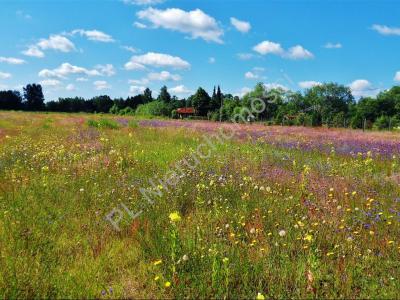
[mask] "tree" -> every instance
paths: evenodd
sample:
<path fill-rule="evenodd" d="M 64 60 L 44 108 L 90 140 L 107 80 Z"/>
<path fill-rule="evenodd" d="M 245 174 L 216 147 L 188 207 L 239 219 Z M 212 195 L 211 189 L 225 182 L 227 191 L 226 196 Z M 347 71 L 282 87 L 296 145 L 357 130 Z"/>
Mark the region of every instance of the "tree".
<path fill-rule="evenodd" d="M 24 97 L 26 101 L 26 108 L 27 110 L 36 111 L 44 110 L 45 107 L 44 102 L 44 97 L 42 89 L 42 86 L 39 84 L 28 84 L 27 86 L 23 88 L 24 92 Z"/>
<path fill-rule="evenodd" d="M 143 93 L 143 97 L 144 103 L 147 103 L 153 101 L 152 92 L 149 88 L 146 88 Z"/>
<path fill-rule="evenodd" d="M 18 110 L 22 108 L 22 98 L 20 93 L 21 92 L 8 90 L 9 91 L 0 91 L 0 109 L 7 110 Z"/>
<path fill-rule="evenodd" d="M 197 114 L 200 116 L 206 116 L 209 109 L 211 99 L 207 92 L 203 89 L 204 88 L 199 87 L 195 94 L 190 97 L 190 101 L 192 105 L 196 110 Z"/>
<path fill-rule="evenodd" d="M 99 112 L 108 113 L 113 105 L 113 101 L 111 99 L 108 95 L 101 95 L 103 96 L 99 96 L 92 98 L 92 99 L 95 109 L 96 112 Z"/>
<path fill-rule="evenodd" d="M 157 99 L 159 101 L 161 101 L 165 103 L 170 103 L 171 101 L 171 96 L 168 91 L 166 86 L 163 86 L 160 91 L 160 93 Z"/>

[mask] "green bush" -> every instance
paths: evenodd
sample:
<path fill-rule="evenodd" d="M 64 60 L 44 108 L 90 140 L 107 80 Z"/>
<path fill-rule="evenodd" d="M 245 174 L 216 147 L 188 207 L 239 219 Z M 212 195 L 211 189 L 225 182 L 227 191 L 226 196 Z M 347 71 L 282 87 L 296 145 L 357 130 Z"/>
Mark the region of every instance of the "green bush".
<path fill-rule="evenodd" d="M 102 118 L 102 119 L 97 120 L 89 119 L 87 122 L 88 126 L 91 127 L 99 128 L 104 129 L 118 129 L 119 127 L 118 123 L 112 120 Z"/>
<path fill-rule="evenodd" d="M 171 111 L 171 107 L 167 104 L 163 102 L 159 101 L 153 101 L 146 104 L 141 105 L 140 104 L 136 110 L 135 114 L 141 116 L 169 116 Z"/>
<path fill-rule="evenodd" d="M 373 125 L 373 128 L 376 129 L 380 130 L 387 129 L 389 128 L 390 120 L 391 119 L 387 116 L 379 116 L 381 117 L 377 118 Z"/>

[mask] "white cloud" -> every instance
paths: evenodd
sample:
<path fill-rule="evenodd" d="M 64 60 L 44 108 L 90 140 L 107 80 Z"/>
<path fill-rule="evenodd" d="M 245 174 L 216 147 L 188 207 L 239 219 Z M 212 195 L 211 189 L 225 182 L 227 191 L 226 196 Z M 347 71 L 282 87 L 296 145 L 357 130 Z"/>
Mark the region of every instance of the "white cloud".
<path fill-rule="evenodd" d="M 8 89 L 8 86 L 0 83 L 0 90 L 4 90 Z"/>
<path fill-rule="evenodd" d="M 286 56 L 291 59 L 295 60 L 302 59 L 309 59 L 314 57 L 314 56 L 311 52 L 299 45 L 297 45 L 295 46 L 290 48 L 285 55 Z"/>
<path fill-rule="evenodd" d="M 135 21 L 133 24 L 134 27 L 141 29 L 143 29 L 147 28 L 147 25 L 144 24 L 140 22 Z"/>
<path fill-rule="evenodd" d="M 307 89 L 311 88 L 315 86 L 321 85 L 321 83 L 316 81 L 302 81 L 297 84 L 301 87 L 299 88 Z"/>
<path fill-rule="evenodd" d="M 97 90 L 104 90 L 109 89 L 112 87 L 106 82 L 108 81 L 95 81 L 94 83 L 93 81 L 94 88 Z"/>
<path fill-rule="evenodd" d="M 400 82 L 400 71 L 396 72 L 394 79 L 396 81 Z"/>
<path fill-rule="evenodd" d="M 270 54 L 282 55 L 284 52 L 284 50 L 279 43 L 275 43 L 270 41 L 264 41 L 260 43 L 253 47 L 253 50 L 263 55 Z"/>
<path fill-rule="evenodd" d="M 26 63 L 26 61 L 22 59 L 10 57 L 0 57 L 0 62 L 4 62 L 9 64 L 18 65 Z"/>
<path fill-rule="evenodd" d="M 175 95 L 185 95 L 190 94 L 194 91 L 192 91 L 184 86 L 185 85 L 179 85 L 174 87 L 173 87 L 169 89 L 169 92 Z"/>
<path fill-rule="evenodd" d="M 208 61 L 210 64 L 214 64 L 216 61 L 217 60 L 213 57 L 209 57 Z"/>
<path fill-rule="evenodd" d="M 60 35 L 50 35 L 49 39 L 40 39 L 39 42 L 34 45 L 30 45 L 27 50 L 23 51 L 22 54 L 29 56 L 41 58 L 45 56 L 44 52 L 41 50 L 53 50 L 62 52 L 67 53 L 76 50 L 75 46 L 69 39 L 64 36 Z"/>
<path fill-rule="evenodd" d="M 219 26 L 216 20 L 212 17 L 204 13 L 202 10 L 198 9 L 189 12 L 176 8 L 171 8 L 164 10 L 155 9 L 150 7 L 150 8 L 138 12 L 137 15 L 140 19 L 149 21 L 155 28 L 162 28 L 189 34 L 194 39 L 201 38 L 206 41 L 219 43 L 223 43 L 221 38 L 224 32 Z"/>
<path fill-rule="evenodd" d="M 88 79 L 84 77 L 80 77 L 75 80 L 79 82 L 84 82 L 88 81 Z"/>
<path fill-rule="evenodd" d="M 140 51 L 139 50 L 133 47 L 129 46 L 122 46 L 122 50 L 123 49 L 132 53 L 136 53 Z"/>
<path fill-rule="evenodd" d="M 262 74 L 265 70 L 264 68 L 260 67 L 255 67 L 250 71 L 246 72 L 244 76 L 245 76 L 246 79 L 255 80 L 260 80 L 265 79 L 265 75 L 264 77 Z"/>
<path fill-rule="evenodd" d="M 76 89 L 74 85 L 73 84 L 69 84 L 64 88 L 68 91 L 75 91 Z"/>
<path fill-rule="evenodd" d="M 166 0 L 122 0 L 125 4 L 142 5 L 153 5 L 162 3 Z"/>
<path fill-rule="evenodd" d="M 381 25 L 375 24 L 372 27 L 372 29 L 376 31 L 382 35 L 400 35 L 400 28 L 398 27 L 389 27 L 385 25 Z"/>
<path fill-rule="evenodd" d="M 137 56 L 133 56 L 129 62 L 125 64 L 125 69 L 132 70 L 145 69 L 146 66 L 159 67 L 170 67 L 176 69 L 186 69 L 190 68 L 190 64 L 186 61 L 177 56 L 173 56 L 166 54 L 149 52 L 145 54 Z"/>
<path fill-rule="evenodd" d="M 95 69 L 99 71 L 102 75 L 110 77 L 111 76 L 115 75 L 116 73 L 114 66 L 111 64 L 108 64 L 104 65 L 99 65 L 95 66 Z"/>
<path fill-rule="evenodd" d="M 143 93 L 145 89 L 145 87 L 141 86 L 131 85 L 133 86 L 130 86 L 129 90 L 130 94 L 135 95 Z"/>
<path fill-rule="evenodd" d="M 45 56 L 43 51 L 40 50 L 37 46 L 33 45 L 30 45 L 27 50 L 20 52 L 23 54 L 27 56 L 33 57 L 42 58 Z"/>
<path fill-rule="evenodd" d="M 249 71 L 245 73 L 245 78 L 248 79 L 254 79 L 252 80 L 256 79 L 259 79 L 259 75 L 256 74 L 250 71 Z"/>
<path fill-rule="evenodd" d="M 230 20 L 231 24 L 239 31 L 243 33 L 245 33 L 249 32 L 251 28 L 251 24 L 248 22 L 242 21 L 237 19 L 233 17 L 231 17 Z"/>
<path fill-rule="evenodd" d="M 47 79 L 45 80 L 39 82 L 39 83 L 44 86 L 47 87 L 57 87 L 61 86 L 61 81 L 54 79 Z"/>
<path fill-rule="evenodd" d="M 101 31 L 97 30 L 90 30 L 76 29 L 71 32 L 72 35 L 78 34 L 85 37 L 89 40 L 94 41 L 109 43 L 110 42 L 114 42 L 114 39 L 109 35 Z"/>
<path fill-rule="evenodd" d="M 0 72 L 0 79 L 8 79 L 12 77 L 12 75 L 10 73 Z"/>
<path fill-rule="evenodd" d="M 324 47 L 324 48 L 331 49 L 338 49 L 342 48 L 342 44 L 340 43 L 333 43 L 329 42 L 325 44 Z"/>
<path fill-rule="evenodd" d="M 98 65 L 92 70 L 77 66 L 72 65 L 69 63 L 63 63 L 57 68 L 52 70 L 46 69 L 42 70 L 38 73 L 39 77 L 55 78 L 64 79 L 71 75 L 75 75 L 100 76 L 111 76 L 115 74 L 115 70 L 113 65 L 109 64 L 105 65 Z M 81 81 L 83 80 L 78 80 Z"/>
<path fill-rule="evenodd" d="M 296 60 L 299 59 L 306 59 L 313 58 L 314 56 L 311 52 L 304 48 L 300 45 L 297 45 L 288 49 L 286 52 L 279 43 L 277 43 L 269 41 L 264 41 L 260 43 L 253 47 L 253 50 L 257 52 L 262 55 L 272 54 L 282 56 L 280 57 L 287 58 Z"/>
<path fill-rule="evenodd" d="M 177 74 L 171 74 L 171 73 L 167 71 L 163 71 L 159 73 L 149 73 L 147 77 L 150 81 L 177 81 L 181 80 L 181 76 Z"/>
<path fill-rule="evenodd" d="M 47 39 L 41 39 L 37 44 L 38 47 L 43 50 L 54 50 L 64 52 L 69 52 L 75 50 L 75 46 L 69 39 L 64 36 L 60 35 L 49 35 L 51 36 Z"/>
<path fill-rule="evenodd" d="M 374 96 L 378 94 L 380 90 L 381 89 L 373 88 L 371 83 L 367 80 L 363 79 L 359 79 L 354 81 L 349 85 L 353 95 L 356 97 L 361 97 Z"/>

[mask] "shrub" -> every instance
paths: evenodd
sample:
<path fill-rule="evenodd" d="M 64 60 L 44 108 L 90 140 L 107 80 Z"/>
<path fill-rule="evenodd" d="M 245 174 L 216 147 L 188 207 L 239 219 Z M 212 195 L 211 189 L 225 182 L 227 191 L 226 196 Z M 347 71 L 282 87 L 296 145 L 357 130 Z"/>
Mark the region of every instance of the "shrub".
<path fill-rule="evenodd" d="M 106 129 L 118 129 L 119 127 L 118 123 L 112 120 L 101 118 L 103 119 L 95 120 L 89 119 L 87 122 L 88 126 L 91 127 Z"/>
<path fill-rule="evenodd" d="M 390 120 L 388 116 L 381 116 L 374 122 L 373 127 L 374 129 L 383 130 L 383 129 L 387 129 L 389 128 Z"/>
<path fill-rule="evenodd" d="M 145 116 L 169 116 L 170 114 L 171 109 L 169 105 L 163 102 L 159 101 L 153 101 L 146 104 L 139 105 L 135 113 L 136 115 Z"/>

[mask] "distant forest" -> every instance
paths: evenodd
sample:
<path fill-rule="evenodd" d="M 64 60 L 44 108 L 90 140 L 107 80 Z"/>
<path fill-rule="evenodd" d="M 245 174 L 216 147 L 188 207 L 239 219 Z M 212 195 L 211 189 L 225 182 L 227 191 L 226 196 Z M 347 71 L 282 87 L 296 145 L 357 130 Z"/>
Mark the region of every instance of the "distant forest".
<path fill-rule="evenodd" d="M 264 122 L 265 124 L 340 127 L 386 129 L 400 129 L 400 86 L 395 86 L 380 93 L 375 97 L 363 97 L 356 101 L 349 87 L 333 83 L 326 83 L 312 87 L 302 92 L 295 92 L 279 88 L 267 89 L 263 83 L 258 83 L 253 90 L 241 97 L 221 93 L 220 86 L 214 88 L 211 96 L 200 86 L 194 94 L 185 99 L 180 99 L 170 95 L 166 86 L 162 87 L 157 97 L 153 97 L 152 91 L 147 87 L 142 94 L 130 97 L 113 99 L 106 95 L 97 96 L 87 100 L 81 97 L 69 98 L 60 98 L 56 101 L 45 101 L 41 84 L 29 84 L 23 88 L 23 93 L 11 90 L 5 91 L 0 91 L 0 110 L 16 110 L 62 112 L 110 113 L 120 115 L 158 116 L 178 118 L 177 109 L 184 107 L 193 107 L 196 113 L 190 118 L 205 119 L 216 121 L 230 121 L 234 115 L 250 107 L 251 99 L 257 98 L 265 103 L 265 109 L 260 114 L 248 116 L 251 120 Z"/>

